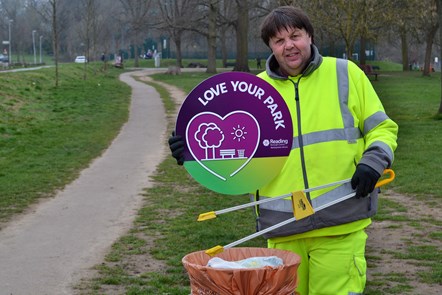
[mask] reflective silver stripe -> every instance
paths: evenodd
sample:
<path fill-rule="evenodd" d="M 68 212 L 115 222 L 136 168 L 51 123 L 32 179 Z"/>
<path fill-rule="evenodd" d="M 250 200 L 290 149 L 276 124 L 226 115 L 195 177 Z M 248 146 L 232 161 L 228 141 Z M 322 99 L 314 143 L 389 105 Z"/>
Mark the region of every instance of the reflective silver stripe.
<path fill-rule="evenodd" d="M 348 65 L 348 61 L 343 59 L 337 59 L 336 62 L 338 89 L 339 100 L 343 122 L 344 124 L 344 129 L 346 133 L 348 142 L 353 143 L 357 141 L 351 136 L 353 131 L 352 130 L 354 127 L 354 119 L 348 107 L 349 88 Z"/>
<path fill-rule="evenodd" d="M 365 118 L 364 125 L 364 134 L 366 134 L 369 132 L 381 123 L 390 118 L 383 112 L 382 111 L 378 111 L 366 119 Z"/>
<path fill-rule="evenodd" d="M 314 209 L 329 203 L 343 196 L 351 193 L 355 191 L 351 188 L 351 183 L 349 182 L 338 187 L 333 190 L 321 195 L 316 198 L 312 199 L 312 206 Z"/>
<path fill-rule="evenodd" d="M 309 133 L 303 135 L 303 142 L 304 146 L 324 142 L 334 141 L 341 140 L 347 140 L 351 139 L 355 141 L 363 136 L 358 128 L 350 128 L 346 130 L 342 129 L 334 129 L 315 132 Z M 293 138 L 292 149 L 299 148 L 299 141 L 297 136 Z"/>
<path fill-rule="evenodd" d="M 391 161 L 392 164 L 394 160 L 394 154 L 390 147 L 390 146 L 383 142 L 379 141 L 375 141 L 366 149 L 369 150 L 374 147 L 377 147 L 383 151 L 388 157 Z"/>
<path fill-rule="evenodd" d="M 303 142 L 304 146 L 324 142 L 339 140 L 346 140 L 350 143 L 355 143 L 358 139 L 362 137 L 361 133 L 358 128 L 354 128 L 354 119 L 348 107 L 349 86 L 348 69 L 348 61 L 343 59 L 336 59 L 336 66 L 338 86 L 338 95 L 344 128 L 342 129 L 334 129 L 315 132 L 302 135 Z M 294 137 L 293 140 L 292 149 L 299 148 L 299 142 L 298 137 Z"/>
<path fill-rule="evenodd" d="M 351 188 L 351 183 L 346 183 L 334 189 L 311 200 L 312 206 L 314 209 L 329 203 L 338 199 L 345 195 L 346 195 L 351 193 L 355 191 Z M 276 200 L 272 202 L 265 203 L 260 205 L 260 209 L 264 209 L 276 211 L 281 212 L 293 212 L 292 202 L 289 200 L 282 199 L 280 200 Z M 260 196 L 260 200 L 268 198 L 266 197 Z"/>
<path fill-rule="evenodd" d="M 293 208 L 291 200 L 287 200 L 283 199 L 281 200 L 277 200 L 259 205 L 260 210 L 261 209 L 265 209 L 274 211 L 290 213 L 293 212 Z M 264 199 L 268 199 L 268 197 L 264 197 L 260 196 L 260 200 Z"/>

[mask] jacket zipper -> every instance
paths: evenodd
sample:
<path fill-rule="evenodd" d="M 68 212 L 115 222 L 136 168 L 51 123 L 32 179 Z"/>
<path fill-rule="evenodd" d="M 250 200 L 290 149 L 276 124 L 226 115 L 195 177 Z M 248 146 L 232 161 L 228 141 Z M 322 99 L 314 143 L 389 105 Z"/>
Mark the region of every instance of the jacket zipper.
<path fill-rule="evenodd" d="M 301 164 L 302 170 L 305 189 L 309 189 L 309 184 L 307 175 L 305 159 L 304 150 L 303 138 L 302 136 L 301 115 L 300 102 L 298 85 L 302 76 L 298 79 L 298 81 L 297 82 L 293 82 L 295 87 L 295 97 L 297 117 L 298 125 L 297 123 L 298 133 L 298 139 L 300 151 Z M 311 225 L 312 223 L 313 228 L 317 228 L 316 224 L 315 217 L 313 214 L 310 219 Z M 312 204 L 311 197 L 309 191 L 308 193 L 307 191 L 306 196 L 311 205 Z"/>
<path fill-rule="evenodd" d="M 298 87 L 301 77 L 300 77 L 297 82 L 291 82 L 294 84 L 295 88 L 295 97 L 296 107 L 297 117 L 298 125 L 297 123 L 298 135 L 298 139 L 300 151 L 301 165 L 302 166 L 304 185 L 305 189 L 309 189 L 309 184 L 306 169 L 304 150 L 303 138 L 302 136 L 301 115 L 299 96 L 299 91 Z M 306 195 L 310 203 L 311 203 L 310 193 L 308 192 L 307 191 Z"/>

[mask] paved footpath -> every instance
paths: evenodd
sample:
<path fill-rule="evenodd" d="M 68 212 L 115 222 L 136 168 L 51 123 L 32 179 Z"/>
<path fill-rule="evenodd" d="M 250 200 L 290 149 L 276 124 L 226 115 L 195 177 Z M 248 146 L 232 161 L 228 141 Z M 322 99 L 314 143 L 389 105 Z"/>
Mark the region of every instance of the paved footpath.
<path fill-rule="evenodd" d="M 150 186 L 149 177 L 166 155 L 166 119 L 163 106 L 158 93 L 151 87 L 135 80 L 130 76 L 144 72 L 123 73 L 120 79 L 132 87 L 132 97 L 129 119 L 109 148 L 86 169 L 81 174 L 77 180 L 70 184 L 53 198 L 41 202 L 31 213 L 18 217 L 0 232 L 0 295 L 51 295 L 72 294 L 72 285 L 84 276 L 88 269 L 101 262 L 109 247 L 130 228 L 142 201 L 142 189 Z"/>

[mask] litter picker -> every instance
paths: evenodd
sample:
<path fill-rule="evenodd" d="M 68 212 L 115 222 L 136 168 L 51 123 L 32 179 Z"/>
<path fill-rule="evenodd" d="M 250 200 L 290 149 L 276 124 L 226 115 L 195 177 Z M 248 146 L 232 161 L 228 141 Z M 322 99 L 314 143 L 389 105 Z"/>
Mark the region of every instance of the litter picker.
<path fill-rule="evenodd" d="M 293 205 L 294 216 L 288 219 L 263 230 L 257 232 L 224 246 L 216 246 L 205 251 L 206 254 L 213 256 L 224 251 L 224 249 L 230 248 L 274 230 L 297 220 L 304 218 L 313 214 L 316 212 L 353 197 L 355 196 L 355 192 L 350 193 L 332 201 L 314 208 L 310 204 L 305 194 L 309 192 L 346 183 L 350 182 L 352 179 L 347 179 L 320 186 L 275 197 L 248 203 L 220 210 L 203 213 L 198 216 L 198 221 L 203 221 L 215 218 L 219 215 L 249 207 L 273 201 L 290 197 Z M 388 175 L 388 178 L 383 178 L 376 183 L 375 187 L 377 188 L 393 181 L 395 177 L 395 172 L 391 169 L 385 169 L 382 175 Z"/>

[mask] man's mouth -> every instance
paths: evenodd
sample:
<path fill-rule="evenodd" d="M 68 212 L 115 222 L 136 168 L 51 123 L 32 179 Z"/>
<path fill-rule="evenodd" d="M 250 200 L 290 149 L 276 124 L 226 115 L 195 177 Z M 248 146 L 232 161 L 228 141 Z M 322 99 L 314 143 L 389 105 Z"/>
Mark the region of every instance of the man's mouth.
<path fill-rule="evenodd" d="M 299 53 L 289 53 L 291 54 L 287 54 L 286 57 L 287 58 L 291 59 L 296 58 L 299 56 Z"/>

